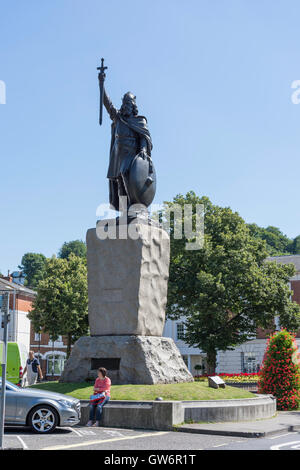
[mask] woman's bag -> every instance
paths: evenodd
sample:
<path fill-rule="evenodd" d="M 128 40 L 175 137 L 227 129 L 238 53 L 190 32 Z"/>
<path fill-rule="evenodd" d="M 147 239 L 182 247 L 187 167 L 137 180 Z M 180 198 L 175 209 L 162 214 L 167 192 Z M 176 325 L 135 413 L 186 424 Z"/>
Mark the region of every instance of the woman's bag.
<path fill-rule="evenodd" d="M 105 393 L 103 392 L 95 394 L 94 394 L 90 396 L 90 404 L 97 405 L 102 403 L 105 399 Z"/>

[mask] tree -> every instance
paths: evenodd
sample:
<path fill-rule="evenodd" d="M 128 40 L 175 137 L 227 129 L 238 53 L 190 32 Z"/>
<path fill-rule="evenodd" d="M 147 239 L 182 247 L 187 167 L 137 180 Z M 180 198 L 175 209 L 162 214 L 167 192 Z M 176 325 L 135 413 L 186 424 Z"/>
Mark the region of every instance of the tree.
<path fill-rule="evenodd" d="M 71 253 L 77 256 L 82 258 L 86 258 L 86 253 L 87 249 L 86 248 L 86 244 L 81 240 L 73 240 L 75 241 L 66 242 L 64 243 L 59 251 L 58 257 L 62 259 L 67 259 Z"/>
<path fill-rule="evenodd" d="M 293 254 L 300 254 L 300 235 L 294 238 L 292 243 L 291 250 Z"/>
<path fill-rule="evenodd" d="M 255 335 L 257 327 L 266 328 L 273 327 L 275 316 L 279 314 L 281 325 L 295 331 L 300 325 L 300 306 L 290 300 L 288 281 L 295 271 L 294 265 L 280 265 L 274 262 L 264 262 L 268 254 L 265 241 L 252 236 L 249 229 L 243 219 L 229 208 L 223 208 L 212 204 L 207 197 L 198 198 L 193 191 L 184 196 L 177 195 L 172 202 L 165 202 L 162 214 L 163 220 L 174 204 L 182 207 L 186 204 L 203 204 L 205 209 L 204 225 L 205 229 L 204 244 L 201 249 L 189 251 L 185 250 L 185 245 L 188 240 L 184 235 L 182 239 L 174 239 L 175 222 L 171 220 L 170 229 L 171 249 L 170 272 L 167 311 L 168 318 L 175 319 L 185 315 L 185 341 L 191 346 L 199 347 L 207 354 L 208 374 L 215 371 L 217 351 L 232 349 Z"/>
<path fill-rule="evenodd" d="M 45 269 L 46 258 L 43 254 L 39 253 L 27 253 L 22 257 L 21 264 L 19 267 L 24 273 L 25 277 L 25 285 L 26 285 L 32 288 L 36 288 L 39 282 L 43 277 Z"/>
<path fill-rule="evenodd" d="M 290 254 L 294 253 L 292 248 L 293 240 L 289 238 L 281 232 L 279 228 L 271 226 L 264 228 L 260 227 L 255 224 L 247 224 L 251 235 L 255 237 L 266 241 L 266 247 L 270 256 L 282 255 L 286 254 Z"/>
<path fill-rule="evenodd" d="M 88 330 L 88 305 L 87 282 L 87 270 L 85 260 L 70 253 L 69 259 L 58 259 L 54 256 L 46 261 L 44 278 L 40 282 L 37 289 L 37 296 L 34 302 L 33 309 L 27 316 L 33 323 L 34 330 L 47 332 L 54 342 L 60 335 L 67 336 L 67 356 L 69 356 L 71 351 L 71 346 L 78 338 L 87 334 Z"/>
<path fill-rule="evenodd" d="M 286 329 L 270 336 L 264 357 L 263 364 L 259 374 L 259 378 L 258 389 L 259 393 L 267 394 L 271 394 L 275 396 L 277 400 L 277 408 L 281 410 L 298 409 L 300 402 L 300 372 L 298 348 L 295 340 L 295 336 L 286 331 Z"/>

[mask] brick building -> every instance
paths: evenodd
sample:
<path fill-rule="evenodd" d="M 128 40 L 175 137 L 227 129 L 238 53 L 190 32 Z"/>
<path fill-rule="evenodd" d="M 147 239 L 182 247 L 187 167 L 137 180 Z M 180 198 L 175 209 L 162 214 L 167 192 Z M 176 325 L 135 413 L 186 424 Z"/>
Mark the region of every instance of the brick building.
<path fill-rule="evenodd" d="M 1 293 L 5 292 L 9 292 L 10 296 L 10 321 L 8 327 L 8 341 L 22 343 L 27 350 L 29 350 L 30 342 L 30 322 L 27 316 L 28 312 L 32 309 L 32 304 L 36 294 L 34 291 L 14 282 L 11 276 L 0 277 L 0 307 L 2 303 L 2 297 Z M 0 324 L 0 339 L 3 339 L 3 330 Z"/>
<path fill-rule="evenodd" d="M 59 337 L 57 341 L 53 342 L 47 333 L 36 334 L 30 321 L 26 315 L 31 311 L 36 292 L 26 287 L 20 282 L 13 282 L 22 276 L 10 275 L 5 277 L 0 277 L 0 309 L 2 302 L 2 297 L 1 293 L 6 292 L 10 292 L 10 321 L 8 327 L 8 341 L 19 343 L 25 351 L 33 350 L 40 361 L 44 378 L 49 379 L 57 379 L 61 375 L 66 359 L 66 355 L 67 343 L 65 338 Z M 3 330 L 0 324 L 0 340 L 3 339 Z"/>

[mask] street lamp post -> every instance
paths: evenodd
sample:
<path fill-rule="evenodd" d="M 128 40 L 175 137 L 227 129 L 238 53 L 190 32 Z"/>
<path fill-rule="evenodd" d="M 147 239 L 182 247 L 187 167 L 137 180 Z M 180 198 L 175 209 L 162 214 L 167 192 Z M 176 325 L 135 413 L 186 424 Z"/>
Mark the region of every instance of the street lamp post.
<path fill-rule="evenodd" d="M 1 363 L 2 369 L 2 382 L 1 386 L 0 409 L 0 450 L 3 450 L 4 425 L 5 411 L 5 403 L 6 381 L 6 376 L 7 354 L 8 328 L 8 322 L 10 321 L 9 308 L 9 293 L 5 292 L 2 296 L 2 316 L 3 316 L 1 325 L 3 329 L 3 343 Z"/>

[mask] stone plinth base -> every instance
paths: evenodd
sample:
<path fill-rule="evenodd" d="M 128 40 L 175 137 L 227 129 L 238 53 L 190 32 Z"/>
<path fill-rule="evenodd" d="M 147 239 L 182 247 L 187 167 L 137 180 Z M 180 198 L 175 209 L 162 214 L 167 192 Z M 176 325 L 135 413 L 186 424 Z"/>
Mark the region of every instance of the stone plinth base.
<path fill-rule="evenodd" d="M 60 382 L 78 382 L 96 378 L 98 367 L 105 367 L 108 371 L 108 375 L 111 379 L 113 384 L 150 384 L 188 382 L 192 382 L 193 378 L 186 366 L 174 342 L 171 338 L 152 336 L 93 336 L 81 338 L 77 341 L 67 362 Z"/>

